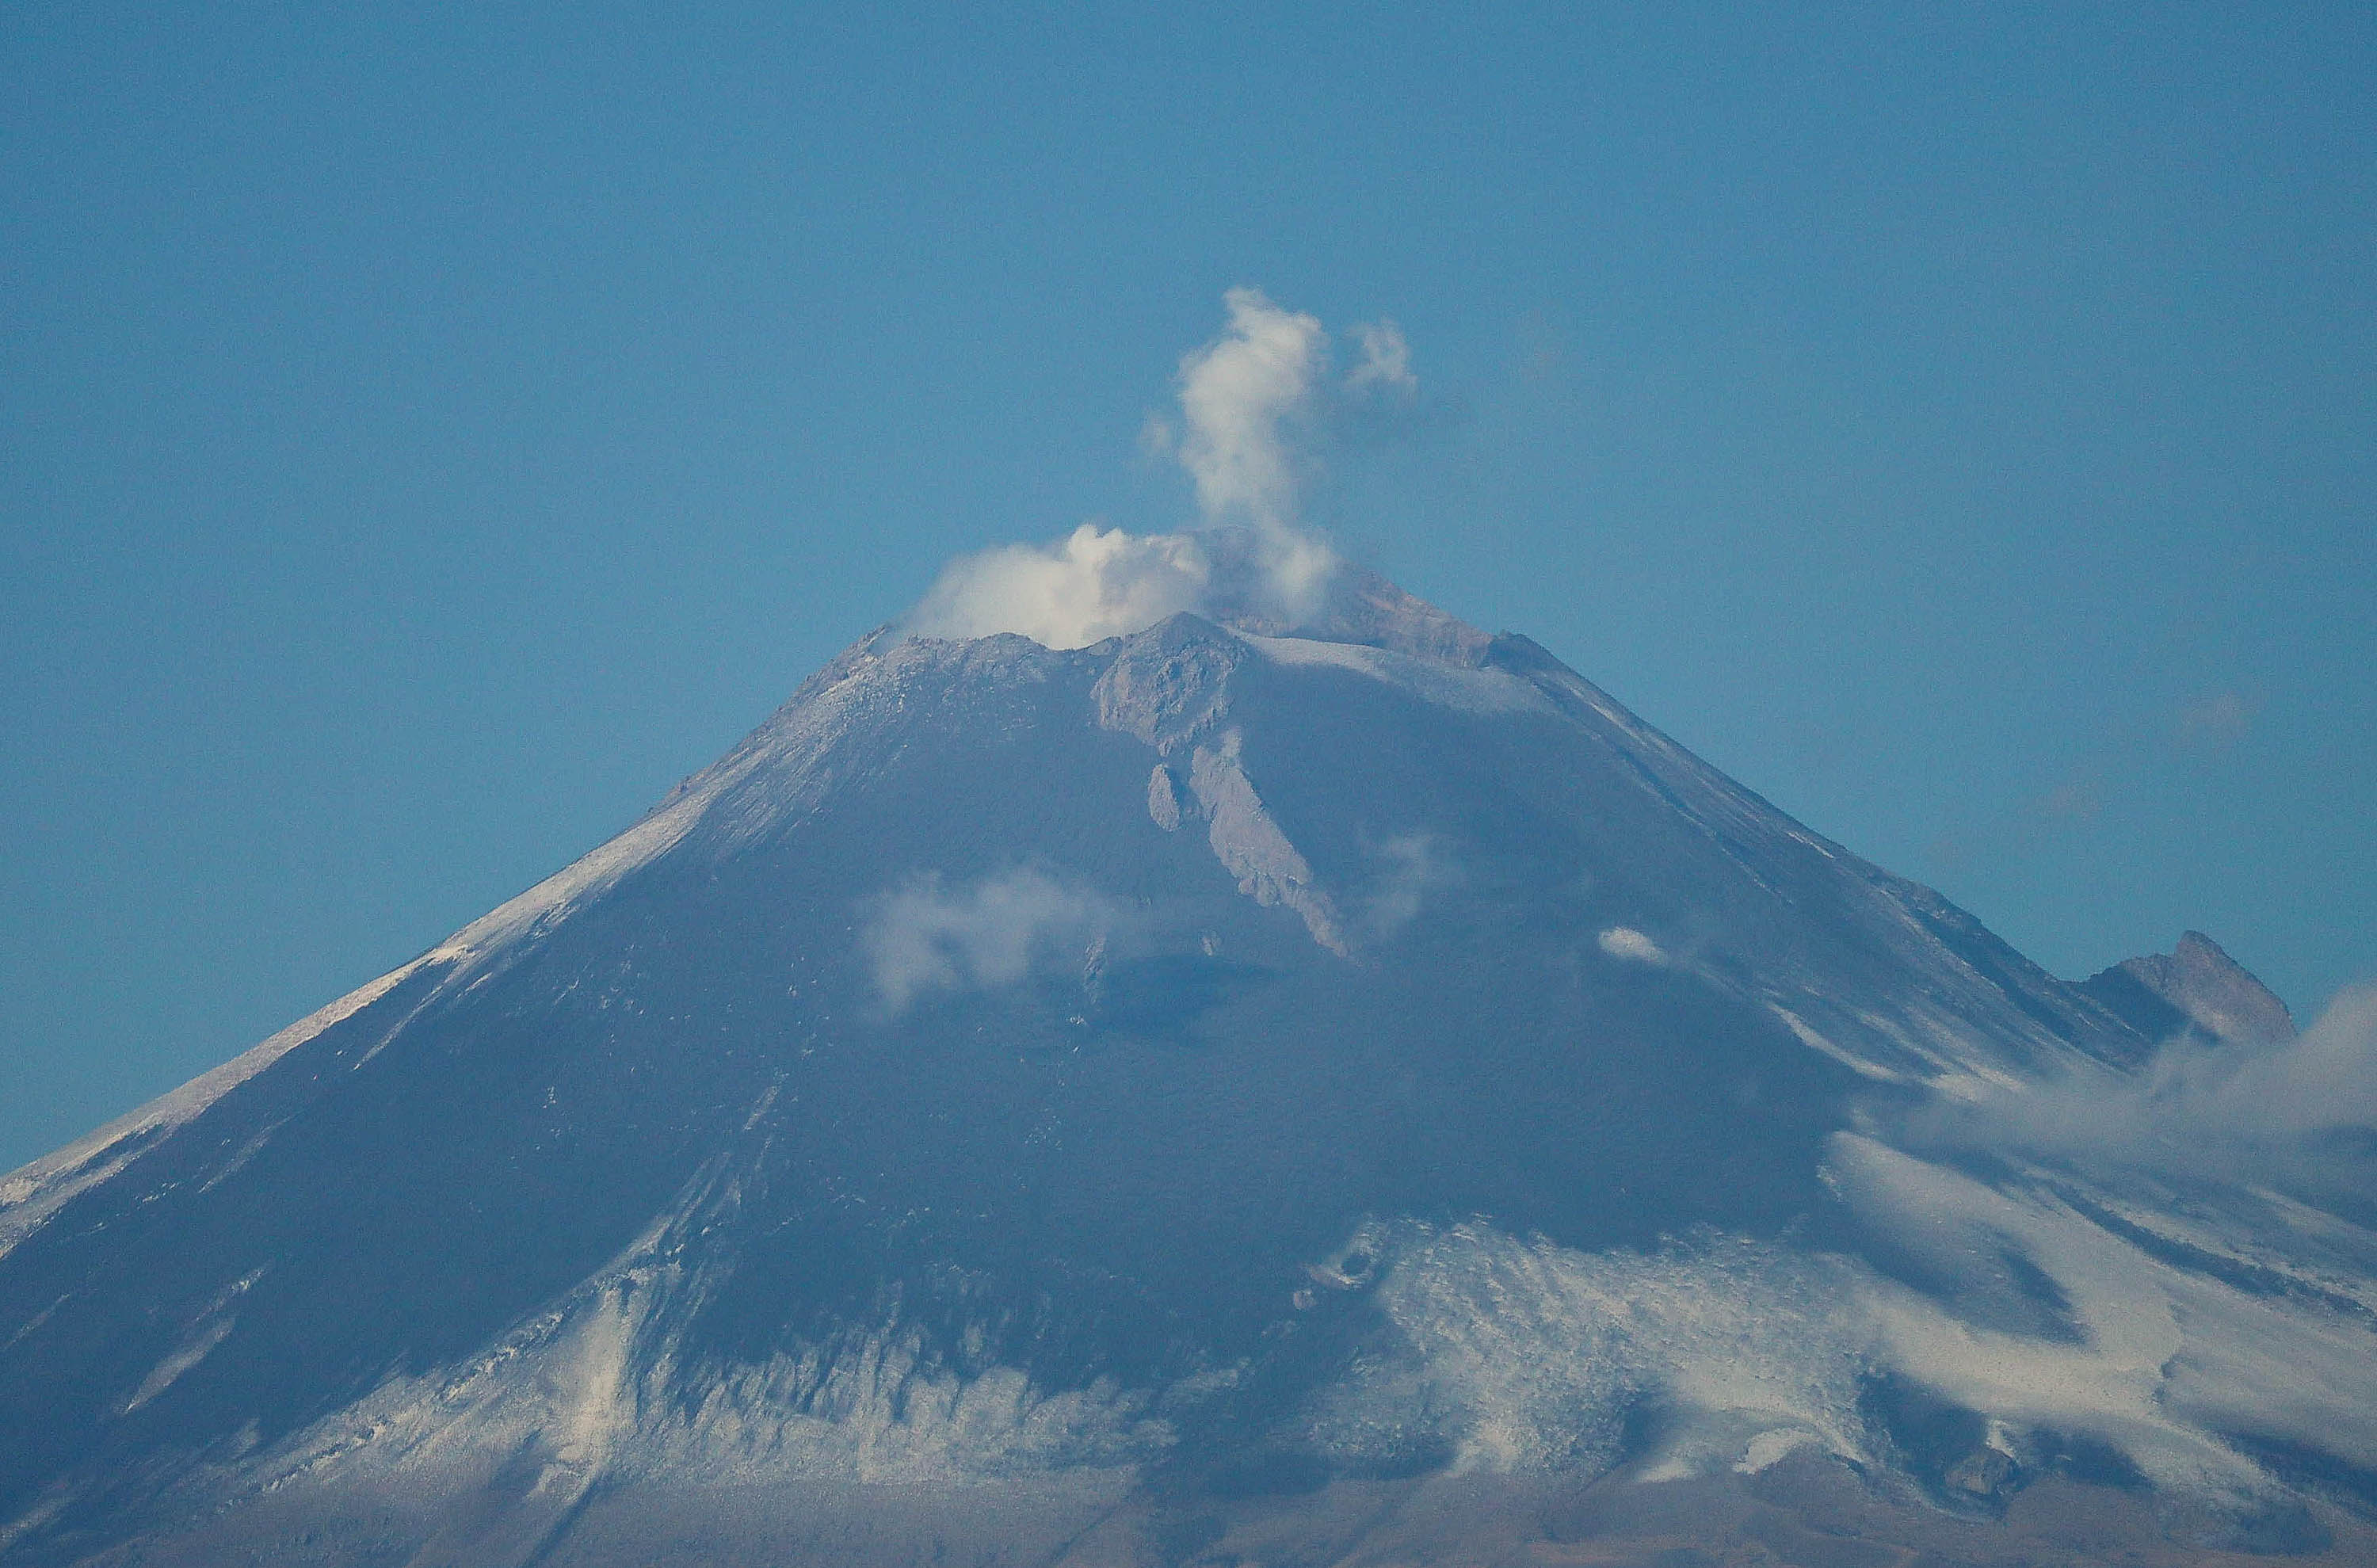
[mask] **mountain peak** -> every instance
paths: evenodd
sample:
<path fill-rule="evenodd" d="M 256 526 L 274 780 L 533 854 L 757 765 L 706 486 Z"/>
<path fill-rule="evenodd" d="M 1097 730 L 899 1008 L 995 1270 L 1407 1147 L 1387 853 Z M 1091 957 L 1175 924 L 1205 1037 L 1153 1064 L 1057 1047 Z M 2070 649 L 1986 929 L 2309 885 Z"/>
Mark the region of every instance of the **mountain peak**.
<path fill-rule="evenodd" d="M 2129 958 L 2091 976 L 2081 987 L 2149 1037 L 2167 1038 L 2192 1030 L 2230 1045 L 2274 1046 L 2294 1038 L 2297 1030 L 2286 1004 L 2208 936 L 2192 929 L 2183 933 L 2172 952 Z"/>
<path fill-rule="evenodd" d="M 1315 612 L 1295 620 L 1253 609 L 1224 609 L 1213 616 L 1221 624 L 1250 633 L 1376 647 L 1472 668 L 1483 666 L 1493 638 L 1409 592 L 1368 568 L 1344 567 L 1333 576 Z"/>
<path fill-rule="evenodd" d="M 2038 969 L 1939 895 L 1880 871 L 1731 782 L 1522 636 L 1490 638 L 1366 570 L 1335 564 L 1296 599 L 1202 569 L 1189 595 L 1076 603 L 1037 624 L 1115 631 L 1077 644 L 1029 636 L 1012 616 L 862 639 L 719 761 L 619 836 L 381 980 L 149 1109 L 0 1184 L 0 1561 L 554 1562 L 1182 1560 L 1181 1541 L 1234 1542 L 1207 1560 L 1310 1555 L 1251 1537 L 1276 1501 L 1492 1487 L 1534 1518 L 1584 1485 L 1657 1478 L 1718 1499 L 1795 1474 L 1971 1506 L 2104 1453 L 2185 1505 L 2259 1521 L 2290 1496 L 2231 1430 L 2353 1458 L 2377 1451 L 2377 1378 L 2363 1323 L 2290 1282 L 2377 1278 L 2348 1246 L 2248 1264 L 2299 1233 L 2248 1191 L 2165 1219 L 2150 1182 L 1933 1149 L 1946 1106 L 1989 1107 L 2062 1082 L 2117 1088 L 2156 1039 Z M 2123 978 L 2192 1017 L 2284 1018 L 2274 998 L 2195 933 Z M 2136 1238 L 2156 1226 L 2220 1264 L 2190 1273 Z M 2223 1280 L 2287 1280 L 2263 1299 Z"/>

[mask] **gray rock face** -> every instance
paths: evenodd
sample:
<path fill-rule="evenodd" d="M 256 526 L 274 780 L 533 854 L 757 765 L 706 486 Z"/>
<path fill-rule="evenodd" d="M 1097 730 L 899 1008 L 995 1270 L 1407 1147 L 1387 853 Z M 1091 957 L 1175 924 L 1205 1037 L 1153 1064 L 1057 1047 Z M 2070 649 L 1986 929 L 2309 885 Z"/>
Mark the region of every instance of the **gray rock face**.
<path fill-rule="evenodd" d="M 1892 1507 L 1991 1505 L 2029 1478 L 2108 1476 L 2246 1530 L 2377 1466 L 2377 1239 L 2318 1194 L 2192 1186 L 1926 1141 L 1924 1113 L 2063 1081 L 2118 1083 L 2156 1042 L 2087 993 L 2049 977 L 1936 894 L 1872 868 L 1722 777 L 1523 637 L 1487 637 L 1379 582 L 1355 577 L 1317 627 L 1224 627 L 1188 616 L 1088 649 L 866 638 L 627 832 L 419 957 L 223 1069 L 0 1182 L 0 1561 L 550 1562 L 1175 1560 L 1293 1516 L 1330 1540 L 1335 1504 L 1267 1514 L 1249 1498 L 1501 1497 L 1549 1519 L 1559 1491 L 1610 1476 L 1726 1488 L 1828 1464 Z"/>
<path fill-rule="evenodd" d="M 2151 1038 L 2167 1039 L 2192 1030 L 2212 1040 L 2253 1047 L 2278 1047 L 2297 1034 L 2291 1014 L 2283 1002 L 2207 936 L 2191 930 L 2183 934 L 2173 953 L 2136 956 L 2092 976 L 2080 987 Z"/>
<path fill-rule="evenodd" d="M 1177 832 L 1182 822 L 1182 813 L 1178 796 L 1178 788 L 1168 767 L 1160 762 L 1151 771 L 1148 787 L 1148 807 L 1150 818 L 1160 828 L 1166 832 Z"/>
<path fill-rule="evenodd" d="M 1237 880 L 1238 891 L 1263 905 L 1284 904 L 1302 916 L 1315 941 L 1343 957 L 1348 952 L 1332 901 L 1315 883 L 1313 871 L 1268 811 L 1248 778 L 1241 760 L 1242 733 L 1231 728 L 1212 746 L 1199 745 L 1191 757 L 1190 784 L 1199 807 L 1210 822 L 1209 839 L 1217 858 Z"/>
<path fill-rule="evenodd" d="M 1245 643 L 1192 616 L 1178 615 L 1138 636 L 1117 640 L 1110 659 L 1093 688 L 1099 725 L 1131 736 L 1165 755 L 1210 729 L 1225 712 L 1228 678 L 1248 656 Z"/>

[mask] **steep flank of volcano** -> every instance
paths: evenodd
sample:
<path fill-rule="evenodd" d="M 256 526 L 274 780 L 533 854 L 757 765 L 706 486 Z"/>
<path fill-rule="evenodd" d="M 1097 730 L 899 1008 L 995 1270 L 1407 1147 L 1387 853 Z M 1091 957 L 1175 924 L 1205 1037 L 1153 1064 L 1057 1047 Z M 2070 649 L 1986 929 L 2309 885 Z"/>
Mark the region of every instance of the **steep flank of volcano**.
<path fill-rule="evenodd" d="M 1849 1464 L 1890 1507 L 2000 1508 L 2026 1476 L 2116 1475 L 2232 1529 L 2296 1528 L 2298 1451 L 2348 1477 L 2377 1462 L 2371 1239 L 2342 1217 L 2304 1207 L 2273 1242 L 2275 1193 L 2149 1191 L 2100 1173 L 1893 1142 L 1906 1118 L 2060 1083 L 2117 1083 L 2155 1044 L 2117 1007 L 2047 976 L 1939 895 L 1872 868 L 1710 769 L 1524 637 L 1487 637 L 1373 577 L 1347 573 L 1307 625 L 1186 615 L 1083 649 L 876 634 L 851 647 L 758 729 L 615 841 L 263 1047 L 0 1185 L 0 1557 L 49 1563 L 111 1550 L 464 1562 L 663 1560 L 659 1519 L 703 1516 L 713 1551 L 821 1562 L 1057 1554 L 1095 1537 L 1106 1561 L 1173 1561 L 1188 1525 L 1250 1495 L 1466 1478 L 1515 1488 Z"/>

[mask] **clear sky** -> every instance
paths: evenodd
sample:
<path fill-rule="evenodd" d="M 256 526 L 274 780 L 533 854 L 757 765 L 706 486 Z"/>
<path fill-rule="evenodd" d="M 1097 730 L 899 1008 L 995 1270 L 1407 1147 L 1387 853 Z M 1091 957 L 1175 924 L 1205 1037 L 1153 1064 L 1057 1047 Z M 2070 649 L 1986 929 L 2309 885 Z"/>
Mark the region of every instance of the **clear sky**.
<path fill-rule="evenodd" d="M 2377 963 L 2377 14 L 2364 6 L 1688 7 L 999 8 L 484 6 L 347 8 L 24 4 L 0 16 L 0 1167 L 34 1156 L 380 973 L 610 834 L 758 721 L 830 653 L 915 600 L 951 554 L 1105 521 L 1155 531 L 1190 521 L 1188 482 L 1138 442 L 1240 283 L 1330 323 L 1399 322 L 1426 416 L 1331 450 L 1309 508 L 1346 550 L 1469 621 L 1528 632 L 1685 742 L 1828 835 L 1945 892 L 2067 976 L 2206 928 L 2306 1014 Z"/>

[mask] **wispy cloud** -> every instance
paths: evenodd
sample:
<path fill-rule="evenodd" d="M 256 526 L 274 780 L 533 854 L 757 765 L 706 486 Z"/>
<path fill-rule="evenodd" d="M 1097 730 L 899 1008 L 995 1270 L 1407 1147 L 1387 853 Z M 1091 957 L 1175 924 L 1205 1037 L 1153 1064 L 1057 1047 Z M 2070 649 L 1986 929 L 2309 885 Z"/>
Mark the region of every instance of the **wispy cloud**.
<path fill-rule="evenodd" d="M 1347 387 L 1356 391 L 1377 390 L 1386 394 L 1407 398 L 1417 394 L 1418 381 L 1410 368 L 1410 352 L 1400 327 L 1390 319 L 1372 324 L 1357 324 L 1352 330 L 1360 349 L 1360 358 L 1347 377 Z"/>
<path fill-rule="evenodd" d="M 1087 888 L 1029 867 L 954 887 L 927 873 L 874 902 L 860 935 L 860 946 L 883 1004 L 894 1015 L 906 1010 L 920 995 L 934 989 L 996 989 L 1019 983 L 1037 968 L 1085 952 L 1112 927 L 1118 912 L 1111 900 Z"/>
<path fill-rule="evenodd" d="M 902 624 L 919 635 L 961 638 L 1015 631 L 1052 647 L 1076 647 L 1143 628 L 1182 610 L 1247 614 L 1291 627 L 1315 613 L 1341 563 L 1333 548 L 1303 520 L 1302 497 L 1317 472 L 1320 433 L 1341 412 L 1412 399 L 1418 386 L 1402 329 L 1389 321 L 1354 326 L 1355 364 L 1342 378 L 1333 373 L 1332 339 L 1317 317 L 1280 307 L 1256 288 L 1228 290 L 1222 332 L 1180 358 L 1177 381 L 1177 417 L 1150 417 L 1140 437 L 1144 453 L 1177 460 L 1193 484 L 1201 527 L 1198 531 L 1140 536 L 1085 525 L 1060 541 L 995 548 L 952 561 Z"/>
<path fill-rule="evenodd" d="M 1977 1107 L 1942 1112 L 1928 1130 L 1961 1142 L 2001 1144 L 2165 1168 L 2227 1174 L 2299 1170 L 2335 1155 L 2337 1139 L 2377 1135 L 2377 984 L 2343 990 L 2311 1025 L 2291 1039 L 2259 1047 L 2182 1038 L 2166 1045 L 2146 1068 L 2134 1074 L 2089 1073 L 1993 1098 Z"/>
<path fill-rule="evenodd" d="M 1613 958 L 1655 965 L 1666 964 L 1667 956 L 1657 943 L 1639 930 L 1624 927 L 1613 927 L 1600 932 L 1596 940 L 1600 951 Z"/>
<path fill-rule="evenodd" d="M 2104 813 L 2104 798 L 2099 785 L 2092 779 L 2073 779 L 2059 784 L 2034 799 L 2030 804 L 2033 816 L 2050 825 L 2093 825 Z"/>
<path fill-rule="evenodd" d="M 1373 936 L 1390 938 L 1409 928 L 1430 899 L 1462 880 L 1461 868 L 1441 839 L 1429 832 L 1412 832 L 1390 838 L 1372 852 L 1381 868 L 1372 885 L 1364 910 L 1364 922 Z"/>

